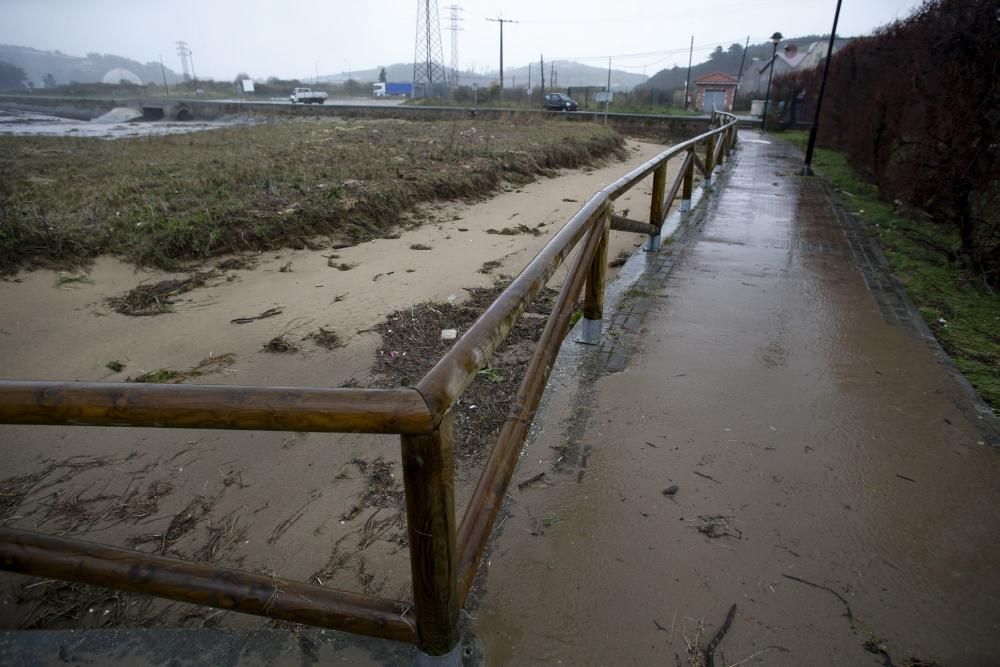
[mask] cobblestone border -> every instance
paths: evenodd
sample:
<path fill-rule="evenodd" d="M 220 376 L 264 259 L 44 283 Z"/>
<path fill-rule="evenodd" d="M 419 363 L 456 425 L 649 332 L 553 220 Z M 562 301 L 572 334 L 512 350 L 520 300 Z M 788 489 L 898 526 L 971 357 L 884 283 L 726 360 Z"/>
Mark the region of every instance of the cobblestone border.
<path fill-rule="evenodd" d="M 679 216 L 679 221 L 674 232 L 669 236 L 669 243 L 664 242 L 659 251 L 654 252 L 644 251 L 652 259 L 634 284 L 624 291 L 615 311 L 604 315 L 602 341 L 598 351 L 598 375 L 624 371 L 637 335 L 653 301 L 665 284 L 676 263 L 685 252 L 693 238 L 701 231 L 715 205 L 710 193 L 715 190 L 724 187 L 729 175 L 739 160 L 740 146 L 738 142 L 722 167 L 716 169 L 710 186 L 690 212 L 684 213 L 677 211 L 671 216 Z"/>

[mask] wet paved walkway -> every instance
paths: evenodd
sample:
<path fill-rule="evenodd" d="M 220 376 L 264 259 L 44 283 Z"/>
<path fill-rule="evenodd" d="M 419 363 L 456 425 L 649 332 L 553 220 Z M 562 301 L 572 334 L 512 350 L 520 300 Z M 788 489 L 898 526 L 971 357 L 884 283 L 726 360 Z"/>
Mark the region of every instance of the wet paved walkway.
<path fill-rule="evenodd" d="M 888 283 L 880 285 L 859 233 L 833 206 L 819 182 L 795 175 L 802 155 L 782 142 L 760 143 L 756 134 L 744 133 L 741 149 L 685 249 L 675 249 L 663 281 L 646 284 L 653 297 L 638 318 L 620 318 L 616 325 L 627 330 L 630 353 L 585 392 L 556 389 L 514 482 L 546 470 L 545 483 L 511 489 L 510 513 L 499 531 L 470 628 L 491 664 L 694 664 L 687 645 L 709 643 L 734 603 L 736 617 L 716 652 L 716 665 L 749 664 L 786 665 L 884 665 L 887 657 L 864 647 L 881 645 L 897 666 L 914 657 L 947 665 L 993 665 L 1000 649 L 1000 453 L 982 444 L 966 396 Z"/>

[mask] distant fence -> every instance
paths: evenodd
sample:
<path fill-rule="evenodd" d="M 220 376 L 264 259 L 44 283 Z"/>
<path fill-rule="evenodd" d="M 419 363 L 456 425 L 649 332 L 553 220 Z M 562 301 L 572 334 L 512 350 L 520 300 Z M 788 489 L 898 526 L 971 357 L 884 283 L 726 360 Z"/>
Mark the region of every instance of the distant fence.
<path fill-rule="evenodd" d="M 465 603 L 499 509 L 581 292 L 585 330 L 599 338 L 603 310 L 609 229 L 621 229 L 650 235 L 649 248 L 658 249 L 660 230 L 679 192 L 683 208 L 690 205 L 697 170 L 708 182 L 735 145 L 737 124 L 732 114 L 712 114 L 708 131 L 666 150 L 591 196 L 415 387 L 398 389 L 306 388 L 216 385 L 147 385 L 123 383 L 0 381 L 0 423 L 400 434 L 413 596 L 413 605 L 288 580 L 9 527 L 0 527 L 0 568 L 18 573 L 100 586 L 304 624 L 414 643 L 427 655 L 448 655 L 459 642 L 459 610 Z M 454 509 L 454 446 L 451 409 L 550 278 L 578 245 L 578 250 L 461 523 Z M 648 222 L 613 215 L 613 202 L 652 173 L 653 183 Z M 666 181 L 668 161 L 678 158 L 683 164 L 668 188 Z"/>

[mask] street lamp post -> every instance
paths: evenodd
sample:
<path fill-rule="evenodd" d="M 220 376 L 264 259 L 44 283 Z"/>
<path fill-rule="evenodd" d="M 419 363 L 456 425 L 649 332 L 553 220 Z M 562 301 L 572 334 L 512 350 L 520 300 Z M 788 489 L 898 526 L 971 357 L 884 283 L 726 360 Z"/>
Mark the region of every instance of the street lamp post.
<path fill-rule="evenodd" d="M 811 164 L 817 137 L 820 112 L 825 90 L 826 83 L 835 39 L 841 6 L 841 0 L 838 0 L 837 4 L 827 52 L 822 80 L 813 122 L 810 131 L 804 163 L 802 170 L 802 175 L 813 175 Z"/>
<path fill-rule="evenodd" d="M 349 97 L 352 93 L 352 85 L 353 75 L 351 66 L 349 60 L 345 58 L 341 59 L 347 64 L 348 70 L 348 79 L 345 86 Z"/>
<path fill-rule="evenodd" d="M 768 83 L 766 91 L 765 102 L 763 113 L 761 129 L 761 133 L 764 133 L 766 129 L 766 124 L 770 90 L 776 58 L 776 53 L 777 47 L 783 37 L 780 32 L 775 32 L 770 39 L 773 45 L 773 49 L 772 58 L 770 64 Z"/>

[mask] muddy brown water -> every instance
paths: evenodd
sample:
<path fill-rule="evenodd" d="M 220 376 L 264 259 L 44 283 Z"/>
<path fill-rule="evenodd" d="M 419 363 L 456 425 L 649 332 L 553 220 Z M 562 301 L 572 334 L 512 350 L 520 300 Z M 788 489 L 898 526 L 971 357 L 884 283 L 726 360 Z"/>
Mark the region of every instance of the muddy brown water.
<path fill-rule="evenodd" d="M 736 618 L 715 653 L 717 664 L 799 665 L 889 665 L 863 645 L 871 639 L 898 665 L 913 657 L 946 665 L 996 665 L 1000 651 L 1000 461 L 960 407 L 967 398 L 928 345 L 883 320 L 821 190 L 793 174 L 802 157 L 783 143 L 746 143 L 735 171 L 709 206 L 708 220 L 657 295 L 625 372 L 601 377 L 590 391 L 559 375 L 518 472 L 469 624 L 489 664 L 700 664 L 688 646 L 708 644 L 735 603 Z M 516 488 L 541 471 L 544 481 Z"/>
<path fill-rule="evenodd" d="M 247 124 L 258 122 L 250 118 L 234 118 L 211 121 L 190 121 L 186 122 L 152 121 L 103 122 L 99 119 L 89 121 L 65 118 L 48 114 L 16 109 L 0 108 L 0 135 L 81 137 L 111 139 L 117 139 L 182 134 Z"/>

